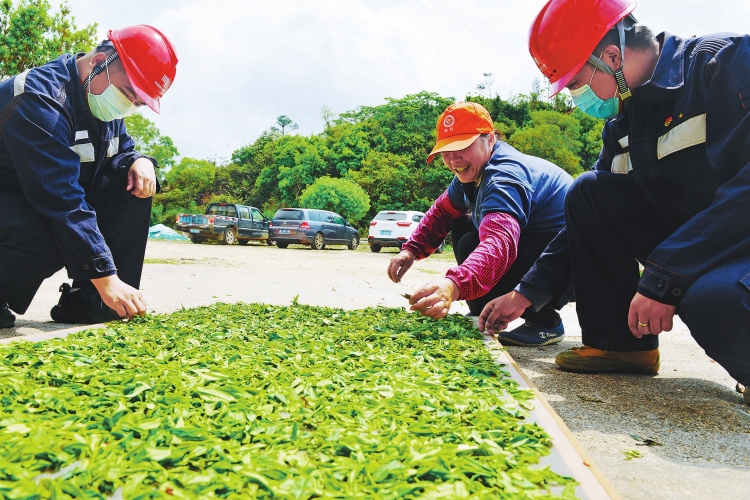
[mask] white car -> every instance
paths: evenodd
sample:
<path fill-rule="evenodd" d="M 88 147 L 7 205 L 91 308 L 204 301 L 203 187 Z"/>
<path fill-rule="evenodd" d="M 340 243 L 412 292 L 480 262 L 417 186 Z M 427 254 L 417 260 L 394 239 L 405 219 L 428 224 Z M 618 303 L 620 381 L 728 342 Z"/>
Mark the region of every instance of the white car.
<path fill-rule="evenodd" d="M 382 247 L 396 247 L 401 248 L 403 244 L 407 241 L 425 214 L 418 211 L 380 211 L 370 223 L 368 238 L 368 243 L 372 252 L 379 252 Z"/>

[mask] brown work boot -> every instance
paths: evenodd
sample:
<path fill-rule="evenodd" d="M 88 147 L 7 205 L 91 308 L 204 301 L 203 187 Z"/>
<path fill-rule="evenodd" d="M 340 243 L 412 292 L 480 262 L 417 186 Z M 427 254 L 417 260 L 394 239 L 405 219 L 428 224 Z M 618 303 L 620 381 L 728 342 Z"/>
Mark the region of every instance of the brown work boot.
<path fill-rule="evenodd" d="M 750 386 L 747 387 L 739 383 L 737 383 L 736 387 L 736 391 L 741 394 L 743 395 L 744 401 L 748 404 L 750 404 Z"/>
<path fill-rule="evenodd" d="M 602 350 L 587 346 L 573 347 L 573 348 L 557 355 L 555 361 L 561 369 L 576 372 L 623 372 L 653 374 L 657 374 L 660 366 L 660 358 L 658 349 L 643 351 L 626 352 Z"/>

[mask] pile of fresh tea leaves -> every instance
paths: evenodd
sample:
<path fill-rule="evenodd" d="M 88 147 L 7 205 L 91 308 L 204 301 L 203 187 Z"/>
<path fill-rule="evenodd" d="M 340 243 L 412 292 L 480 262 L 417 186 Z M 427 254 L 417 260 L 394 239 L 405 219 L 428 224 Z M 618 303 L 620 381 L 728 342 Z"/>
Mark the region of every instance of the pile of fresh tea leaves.
<path fill-rule="evenodd" d="M 0 349 L 0 496 L 11 499 L 120 498 L 450 498 L 572 498 L 575 481 L 533 464 L 549 452 L 550 440 L 541 427 L 523 421 L 531 394 L 520 390 L 492 359 L 475 328 L 465 318 L 453 315 L 439 322 L 397 309 L 340 310 L 303 306 L 276 307 L 254 304 L 219 305 L 155 316 L 43 342 L 18 342 Z"/>

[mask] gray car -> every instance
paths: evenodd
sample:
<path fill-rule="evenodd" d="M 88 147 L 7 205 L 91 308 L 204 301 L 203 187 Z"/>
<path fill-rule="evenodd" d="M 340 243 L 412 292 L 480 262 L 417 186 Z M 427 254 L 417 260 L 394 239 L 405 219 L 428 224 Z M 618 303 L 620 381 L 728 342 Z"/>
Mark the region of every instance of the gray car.
<path fill-rule="evenodd" d="M 299 208 L 283 208 L 278 210 L 272 219 L 269 229 L 270 238 L 280 248 L 287 248 L 289 244 L 299 244 L 308 245 L 315 250 L 322 250 L 327 245 L 346 245 L 350 250 L 354 250 L 359 246 L 360 236 L 357 230 L 350 225 L 343 217 L 336 213 L 323 210 Z"/>

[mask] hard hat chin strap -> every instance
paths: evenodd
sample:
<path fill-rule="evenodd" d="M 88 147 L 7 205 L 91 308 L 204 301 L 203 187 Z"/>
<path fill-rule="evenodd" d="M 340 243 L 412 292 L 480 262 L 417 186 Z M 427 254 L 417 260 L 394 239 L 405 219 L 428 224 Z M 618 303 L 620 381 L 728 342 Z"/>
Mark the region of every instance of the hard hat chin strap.
<path fill-rule="evenodd" d="M 108 65 L 113 61 L 118 58 L 117 52 L 113 52 L 101 63 L 94 68 L 88 77 L 84 80 L 83 85 L 84 91 L 88 87 L 92 79 L 98 75 L 106 70 L 108 71 Z"/>
<path fill-rule="evenodd" d="M 620 96 L 624 104 L 627 105 L 632 94 L 627 84 L 623 73 L 624 65 L 625 39 L 625 28 L 624 23 L 622 20 L 617 23 L 619 37 L 622 63 L 620 69 L 613 71 L 611 69 L 606 63 L 594 55 L 589 55 L 588 62 L 600 70 L 610 75 L 614 76 Z"/>

